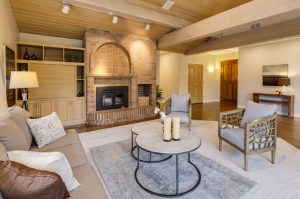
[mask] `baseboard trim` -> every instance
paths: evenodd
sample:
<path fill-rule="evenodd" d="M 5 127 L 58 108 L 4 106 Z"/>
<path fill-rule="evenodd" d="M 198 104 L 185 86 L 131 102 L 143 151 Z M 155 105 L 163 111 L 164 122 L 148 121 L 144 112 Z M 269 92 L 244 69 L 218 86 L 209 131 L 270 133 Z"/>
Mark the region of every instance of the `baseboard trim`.
<path fill-rule="evenodd" d="M 212 99 L 210 100 L 203 100 L 203 103 L 216 102 L 220 102 L 220 100 L 218 99 Z"/>

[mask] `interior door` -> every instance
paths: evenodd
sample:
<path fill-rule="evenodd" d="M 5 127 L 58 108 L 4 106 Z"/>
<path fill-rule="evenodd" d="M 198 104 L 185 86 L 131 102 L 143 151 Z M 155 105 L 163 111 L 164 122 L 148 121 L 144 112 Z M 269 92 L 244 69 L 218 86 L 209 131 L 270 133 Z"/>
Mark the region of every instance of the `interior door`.
<path fill-rule="evenodd" d="M 192 103 L 203 103 L 203 65 L 199 64 L 189 64 L 188 67 L 189 67 L 188 76 L 188 91 L 190 94 Z"/>
<path fill-rule="evenodd" d="M 220 97 L 221 101 L 237 102 L 238 79 L 238 60 L 230 60 L 226 61 L 222 61 L 221 64 L 221 75 L 220 88 L 221 92 L 220 93 Z"/>

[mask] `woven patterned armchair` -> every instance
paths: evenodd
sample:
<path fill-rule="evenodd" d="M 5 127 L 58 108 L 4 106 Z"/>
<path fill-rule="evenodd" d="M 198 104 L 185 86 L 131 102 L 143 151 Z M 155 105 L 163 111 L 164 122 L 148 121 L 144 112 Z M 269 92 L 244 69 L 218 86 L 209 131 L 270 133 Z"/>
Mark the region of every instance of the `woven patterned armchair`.
<path fill-rule="evenodd" d="M 171 98 L 170 98 L 164 102 L 162 106 L 162 110 L 168 115 L 173 117 L 177 116 L 178 118 L 179 116 L 182 123 L 187 123 L 188 125 L 188 129 L 191 130 L 191 126 L 192 120 L 191 121 L 192 107 L 191 100 L 189 100 L 188 108 L 188 112 L 171 112 Z"/>
<path fill-rule="evenodd" d="M 277 136 L 277 115 L 275 112 L 273 115 L 259 119 L 246 123 L 245 128 L 240 128 L 240 123 L 242 119 L 244 113 L 244 109 L 238 109 L 236 110 L 221 112 L 219 115 L 218 135 L 219 139 L 219 150 L 222 151 L 222 141 L 226 142 L 234 147 L 244 154 L 244 168 L 247 172 L 248 168 L 248 155 L 256 154 L 271 151 L 272 163 L 275 164 L 275 156 Z"/>

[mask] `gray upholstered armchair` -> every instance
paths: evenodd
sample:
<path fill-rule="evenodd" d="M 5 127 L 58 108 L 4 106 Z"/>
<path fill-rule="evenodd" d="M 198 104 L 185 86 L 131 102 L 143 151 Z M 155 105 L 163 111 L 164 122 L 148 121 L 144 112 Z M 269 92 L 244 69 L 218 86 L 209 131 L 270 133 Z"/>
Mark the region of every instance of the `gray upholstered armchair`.
<path fill-rule="evenodd" d="M 235 110 L 222 112 L 219 115 L 218 135 L 219 139 L 219 150 L 222 151 L 222 141 L 226 142 L 237 149 L 244 154 L 244 168 L 247 172 L 248 168 L 248 155 L 256 154 L 271 151 L 272 163 L 275 164 L 275 157 L 277 134 L 277 114 L 275 113 L 269 116 L 247 122 L 243 128 L 240 127 L 244 112 L 244 109 L 239 109 Z"/>
<path fill-rule="evenodd" d="M 178 95 L 172 94 L 171 98 L 170 98 L 163 103 L 162 107 L 162 111 L 166 113 L 168 116 L 173 117 L 180 117 L 181 124 L 182 123 L 187 123 L 188 125 L 189 130 L 191 130 L 191 126 L 192 120 L 191 121 L 192 107 L 190 97 L 190 95 Z M 172 103 L 172 99 L 177 102 Z"/>

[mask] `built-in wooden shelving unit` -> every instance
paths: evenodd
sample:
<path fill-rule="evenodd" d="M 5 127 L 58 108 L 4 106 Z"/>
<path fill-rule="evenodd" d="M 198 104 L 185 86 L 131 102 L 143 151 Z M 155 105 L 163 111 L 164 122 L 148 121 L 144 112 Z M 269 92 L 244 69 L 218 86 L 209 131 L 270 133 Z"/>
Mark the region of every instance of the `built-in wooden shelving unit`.
<path fill-rule="evenodd" d="M 64 124 L 74 124 L 86 121 L 85 120 L 85 56 L 85 49 L 72 47 L 48 45 L 29 43 L 17 42 L 16 47 L 16 70 L 21 71 L 36 71 L 38 76 L 39 84 L 39 88 L 33 89 L 29 89 L 28 94 L 30 112 L 32 116 L 42 116 L 48 114 L 53 111 L 57 112 Z M 22 99 L 20 91 L 17 91 L 17 104 L 20 104 L 20 100 Z M 26 51 L 28 56 L 24 56 Z"/>

